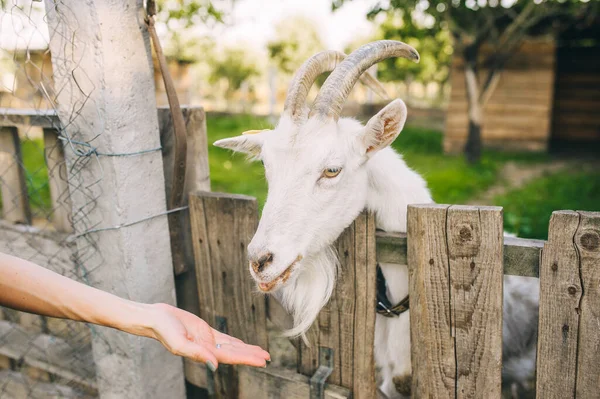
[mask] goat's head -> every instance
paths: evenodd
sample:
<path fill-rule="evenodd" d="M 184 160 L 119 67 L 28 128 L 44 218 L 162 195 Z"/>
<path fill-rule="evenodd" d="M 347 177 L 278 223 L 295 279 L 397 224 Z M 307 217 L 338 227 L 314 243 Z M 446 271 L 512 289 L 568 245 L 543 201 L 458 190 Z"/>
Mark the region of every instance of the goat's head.
<path fill-rule="evenodd" d="M 217 141 L 216 146 L 243 152 L 263 162 L 269 187 L 267 199 L 257 231 L 248 247 L 250 272 L 263 292 L 275 292 L 299 279 L 304 280 L 305 292 L 320 284 L 313 298 L 307 298 L 313 305 L 296 303 L 296 307 L 307 306 L 319 310 L 328 299 L 332 291 L 336 272 L 330 251 L 326 250 L 365 207 L 368 187 L 366 163 L 373 155 L 393 142 L 401 130 L 406 119 L 406 105 L 400 100 L 392 101 L 364 125 L 352 119 L 340 118 L 341 108 L 358 78 L 379 92 L 383 90 L 367 74 L 361 76 L 370 66 L 387 58 L 403 57 L 418 61 L 418 53 L 411 46 L 395 41 L 378 41 L 361 47 L 346 58 L 344 54 L 332 51 L 319 53 L 304 63 L 296 73 L 290 86 L 282 116 L 276 128 L 272 130 L 246 132 L 240 136 Z M 311 111 L 305 105 L 307 94 L 319 74 L 333 70 L 316 97 Z M 287 309 L 293 311 L 296 320 L 300 309 Z M 308 327 L 294 328 L 298 334 Z M 324 255 L 329 266 L 322 267 Z M 299 295 L 292 293 L 278 292 L 279 295 Z"/>

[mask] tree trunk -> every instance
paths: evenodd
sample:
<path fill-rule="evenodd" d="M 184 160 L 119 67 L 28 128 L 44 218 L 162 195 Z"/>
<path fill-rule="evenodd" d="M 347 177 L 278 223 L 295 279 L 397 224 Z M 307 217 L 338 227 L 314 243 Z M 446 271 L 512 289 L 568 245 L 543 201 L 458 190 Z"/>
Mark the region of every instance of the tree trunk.
<path fill-rule="evenodd" d="M 479 85 L 474 64 L 467 62 L 465 68 L 465 75 L 468 104 L 468 111 L 469 127 L 467 139 L 465 147 L 465 155 L 468 162 L 472 164 L 478 162 L 481 156 L 481 127 L 483 116 L 483 112 L 479 94 Z"/>

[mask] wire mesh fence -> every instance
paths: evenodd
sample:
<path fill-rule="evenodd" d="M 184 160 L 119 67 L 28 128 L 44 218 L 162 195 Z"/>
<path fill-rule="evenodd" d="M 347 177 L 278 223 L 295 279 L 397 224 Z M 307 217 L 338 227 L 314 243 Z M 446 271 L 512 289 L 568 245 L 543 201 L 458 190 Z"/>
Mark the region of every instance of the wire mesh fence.
<path fill-rule="evenodd" d="M 90 172 L 89 164 L 99 160 L 92 141 L 69 135 L 66 125 L 85 125 L 90 123 L 80 112 L 95 88 L 76 59 L 50 51 L 50 38 L 60 34 L 63 42 L 86 51 L 85 44 L 73 33 L 80 29 L 69 15 L 71 10 L 60 1 L 0 0 L 0 194 L 1 198 L 0 251 L 30 260 L 68 277 L 86 282 L 103 263 L 93 235 L 84 233 L 102 222 L 88 217 L 102 194 L 97 184 L 102 178 L 101 174 Z M 0 319 L 0 398 L 93 397 L 98 395 L 94 357 L 91 344 L 93 335 L 103 334 L 93 327 L 80 323 L 38 316 L 3 308 Z M 69 104 L 61 104 L 63 109 L 71 109 L 68 119 L 57 117 L 57 98 L 60 92 L 67 89 L 70 93 Z M 55 79 L 57 68 L 64 74 L 76 74 L 75 88 L 60 86 Z M 71 199 L 76 196 L 78 200 L 75 208 Z"/>

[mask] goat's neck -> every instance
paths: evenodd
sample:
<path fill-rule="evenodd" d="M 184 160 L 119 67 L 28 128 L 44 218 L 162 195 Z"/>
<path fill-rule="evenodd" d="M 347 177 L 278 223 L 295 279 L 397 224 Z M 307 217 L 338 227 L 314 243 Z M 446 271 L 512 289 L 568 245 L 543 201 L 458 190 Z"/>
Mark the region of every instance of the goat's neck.
<path fill-rule="evenodd" d="M 409 168 L 401 157 L 394 150 L 387 148 L 374 156 L 367 164 L 368 172 L 368 184 L 367 209 L 375 214 L 377 228 L 390 232 L 406 232 L 407 218 L 407 204 L 424 203 L 432 202 L 431 196 L 424 179 L 418 174 Z M 390 265 L 381 264 L 382 270 L 388 284 L 388 296 L 391 301 L 397 303 L 408 294 L 408 270 L 406 266 Z"/>
<path fill-rule="evenodd" d="M 367 164 L 368 172 L 368 184 L 367 209 L 376 214 L 376 224 L 378 228 L 388 232 L 406 232 L 407 214 L 407 205 L 418 203 L 431 203 L 432 199 L 424 178 L 408 167 L 400 155 L 390 148 L 386 148 L 374 156 Z"/>

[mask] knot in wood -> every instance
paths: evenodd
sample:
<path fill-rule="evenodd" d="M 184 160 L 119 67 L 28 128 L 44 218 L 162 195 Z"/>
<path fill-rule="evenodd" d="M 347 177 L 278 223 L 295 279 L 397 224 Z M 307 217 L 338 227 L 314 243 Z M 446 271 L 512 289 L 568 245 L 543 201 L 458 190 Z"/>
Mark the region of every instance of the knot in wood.
<path fill-rule="evenodd" d="M 464 242 L 472 240 L 472 230 L 471 226 L 465 225 L 460 226 L 459 235 L 460 240 Z"/>
<path fill-rule="evenodd" d="M 558 267 L 558 262 L 556 261 L 555 260 L 551 266 L 552 271 L 557 271 Z"/>
<path fill-rule="evenodd" d="M 572 285 L 567 288 L 568 293 L 573 296 L 574 295 L 577 293 L 577 287 L 573 285 Z"/>
<path fill-rule="evenodd" d="M 597 251 L 600 247 L 600 235 L 595 231 L 586 232 L 580 236 L 580 245 L 584 248 L 589 251 Z"/>

